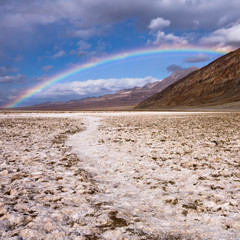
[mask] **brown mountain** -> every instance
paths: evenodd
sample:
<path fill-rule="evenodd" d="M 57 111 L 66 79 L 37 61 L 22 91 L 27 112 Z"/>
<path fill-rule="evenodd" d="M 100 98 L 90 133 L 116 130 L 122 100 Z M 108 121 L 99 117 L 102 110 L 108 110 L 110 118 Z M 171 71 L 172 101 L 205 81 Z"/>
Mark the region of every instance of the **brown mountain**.
<path fill-rule="evenodd" d="M 40 110 L 84 110 L 117 109 L 131 109 L 137 104 L 143 101 L 153 95 L 161 91 L 168 86 L 185 76 L 198 69 L 199 68 L 193 67 L 188 68 L 183 71 L 177 71 L 173 73 L 168 77 L 162 80 L 163 81 L 158 81 L 153 83 L 149 83 L 141 87 L 133 87 L 135 88 L 121 90 L 114 94 L 109 94 L 102 96 L 98 97 L 94 97 L 77 100 L 67 102 L 49 103 L 45 103 L 32 106 L 31 109 Z"/>
<path fill-rule="evenodd" d="M 171 108 L 194 107 L 213 107 L 240 108 L 240 48 L 219 58 L 208 65 L 192 73 L 169 86 L 162 91 L 147 99 L 135 107 L 135 109 L 162 109 Z"/>

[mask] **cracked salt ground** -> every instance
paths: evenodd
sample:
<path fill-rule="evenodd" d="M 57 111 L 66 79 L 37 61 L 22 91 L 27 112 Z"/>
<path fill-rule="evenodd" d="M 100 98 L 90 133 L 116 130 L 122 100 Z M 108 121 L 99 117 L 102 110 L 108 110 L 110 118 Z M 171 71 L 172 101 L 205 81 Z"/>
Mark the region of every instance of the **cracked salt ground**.
<path fill-rule="evenodd" d="M 85 119 L 88 126 L 86 131 L 71 136 L 68 142 L 78 156 L 82 158 L 82 167 L 92 175 L 100 190 L 91 198 L 95 205 L 101 206 L 96 221 L 98 227 L 102 227 L 105 231 L 101 237 L 108 239 L 118 239 L 116 234 L 131 239 L 139 239 L 142 232 L 142 239 L 236 239 L 240 238 L 239 193 L 239 135 L 230 135 L 235 131 L 239 133 L 238 114 L 233 115 L 221 114 L 177 114 L 172 116 L 162 114 L 135 116 L 130 114 L 126 116 L 114 116 L 102 119 L 94 117 Z M 106 215 L 112 212 L 125 223 L 118 227 L 118 231 L 109 228 Z M 213 150 L 217 143 L 226 145 Z M 206 137 L 206 128 L 210 128 Z M 231 119 L 231 127 L 227 121 Z"/>
<path fill-rule="evenodd" d="M 240 199 L 239 151 L 240 147 L 239 132 L 240 113 L 122 113 L 14 113 L 0 114 L 1 147 L 0 160 L 0 239 L 22 240 L 57 239 L 161 239 L 240 239 L 239 211 Z"/>

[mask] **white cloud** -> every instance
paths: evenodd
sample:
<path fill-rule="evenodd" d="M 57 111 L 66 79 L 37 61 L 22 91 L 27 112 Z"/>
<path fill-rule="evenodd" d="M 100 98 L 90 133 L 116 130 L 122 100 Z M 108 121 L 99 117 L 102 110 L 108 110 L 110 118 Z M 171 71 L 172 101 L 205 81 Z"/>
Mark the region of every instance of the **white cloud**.
<path fill-rule="evenodd" d="M 76 49 L 72 49 L 70 52 L 70 54 L 73 54 L 71 55 L 75 54 L 79 56 L 81 56 L 88 55 L 90 51 L 91 46 L 92 48 L 91 44 L 88 43 L 88 42 L 81 40 L 77 43 L 77 47 Z"/>
<path fill-rule="evenodd" d="M 155 39 L 153 42 L 153 45 L 162 45 L 160 46 L 166 45 L 170 45 L 168 44 L 175 45 L 187 45 L 188 43 L 187 39 L 183 38 L 185 37 L 180 37 L 173 34 L 172 33 L 168 34 L 167 34 L 162 31 L 158 31 L 160 32 L 157 32 Z"/>
<path fill-rule="evenodd" d="M 69 31 L 68 35 L 72 37 L 76 37 L 80 38 L 87 39 L 94 36 L 100 36 L 104 34 L 105 32 L 109 32 L 109 26 L 107 25 L 103 26 L 95 26 L 86 28 L 84 27 L 80 28 L 76 27 L 70 31 Z"/>
<path fill-rule="evenodd" d="M 37 82 L 46 81 L 46 79 L 47 81 L 46 76 L 38 77 L 36 76 L 32 78 L 31 81 L 33 82 Z"/>
<path fill-rule="evenodd" d="M 20 74 L 14 76 L 10 75 L 0 76 L 0 83 L 11 83 L 15 82 L 22 83 L 26 78 L 26 77 Z"/>
<path fill-rule="evenodd" d="M 72 31 L 71 31 L 69 35 L 70 35 L 74 37 L 84 38 L 88 38 L 99 34 L 95 34 L 98 32 L 93 29 L 77 29 Z"/>
<path fill-rule="evenodd" d="M 148 27 L 152 30 L 154 31 L 158 31 L 164 28 L 169 26 L 171 23 L 171 21 L 163 19 L 164 18 L 159 17 L 155 19 L 152 19 Z"/>
<path fill-rule="evenodd" d="M 183 37 L 177 36 L 172 33 L 170 33 L 166 34 L 162 29 L 171 25 L 171 21 L 159 17 L 151 20 L 149 25 L 148 26 L 151 31 L 150 30 L 150 34 L 154 37 L 153 42 L 152 40 L 148 40 L 147 43 L 149 45 L 157 45 L 162 47 L 170 45 L 187 45 L 188 43 L 187 39 Z"/>
<path fill-rule="evenodd" d="M 48 72 L 53 68 L 53 65 L 45 65 L 47 66 L 43 66 L 42 69 L 43 71 L 47 73 Z"/>
<path fill-rule="evenodd" d="M 200 41 L 201 43 L 211 45 L 216 45 L 220 48 L 233 48 L 240 47 L 240 24 L 239 22 L 228 28 L 222 28 L 215 31 L 208 36 L 207 37 L 203 37 Z"/>
<path fill-rule="evenodd" d="M 98 41 L 96 45 L 94 47 L 89 43 L 87 41 L 81 40 L 77 43 L 77 48 L 71 50 L 69 54 L 76 55 L 79 57 L 84 57 L 84 58 L 89 60 L 90 59 L 94 60 L 93 59 L 101 57 L 106 55 L 105 49 L 106 47 L 106 43 L 103 41 Z"/>
<path fill-rule="evenodd" d="M 147 83 L 158 81 L 160 80 L 150 76 L 143 78 L 121 78 L 117 79 L 115 78 L 105 79 L 101 79 L 82 81 L 75 81 L 70 83 L 66 83 L 55 85 L 46 91 L 42 93 L 41 92 L 41 97 L 45 98 L 46 97 L 51 97 L 51 98 L 63 96 L 67 97 L 68 96 L 77 96 L 81 97 L 90 96 L 97 96 L 108 93 L 113 93 L 119 90 L 124 89 L 132 88 L 136 86 L 137 86 L 141 87 Z"/>
<path fill-rule="evenodd" d="M 65 51 L 61 50 L 60 50 L 52 56 L 53 59 L 61 57 L 65 55 L 67 53 Z"/>
<path fill-rule="evenodd" d="M 78 45 L 78 49 L 81 50 L 86 50 L 90 48 L 91 48 L 91 44 L 88 43 L 88 42 L 81 40 L 76 44 Z"/>

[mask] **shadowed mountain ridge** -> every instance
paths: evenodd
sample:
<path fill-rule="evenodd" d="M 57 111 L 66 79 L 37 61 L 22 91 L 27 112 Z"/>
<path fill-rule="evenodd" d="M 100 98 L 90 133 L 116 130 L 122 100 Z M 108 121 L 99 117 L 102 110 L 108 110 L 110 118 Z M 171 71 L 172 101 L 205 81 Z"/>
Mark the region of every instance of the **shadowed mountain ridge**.
<path fill-rule="evenodd" d="M 143 101 L 134 108 L 137 109 L 166 109 L 171 108 L 194 107 L 203 107 L 228 106 L 232 105 L 236 108 L 240 108 L 240 48 L 221 57 L 204 67 L 192 73 L 177 81 L 160 92 Z"/>
<path fill-rule="evenodd" d="M 43 110 L 90 110 L 125 109 L 131 109 L 137 104 L 143 101 L 149 97 L 161 91 L 173 83 L 192 72 L 199 69 L 193 66 L 189 68 L 182 71 L 177 71 L 173 73 L 168 77 L 160 81 L 145 84 L 143 87 L 135 87 L 130 89 L 126 89 L 120 90 L 114 94 L 107 94 L 103 96 L 97 97 L 91 97 L 78 100 L 71 101 L 65 102 L 49 102 L 32 106 L 26 109 Z"/>

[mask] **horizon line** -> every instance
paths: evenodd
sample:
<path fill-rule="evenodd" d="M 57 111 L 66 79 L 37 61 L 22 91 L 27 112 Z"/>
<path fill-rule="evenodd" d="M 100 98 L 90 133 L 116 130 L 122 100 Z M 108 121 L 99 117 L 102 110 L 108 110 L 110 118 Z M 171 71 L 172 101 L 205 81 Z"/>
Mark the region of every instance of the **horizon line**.
<path fill-rule="evenodd" d="M 61 81 L 76 74 L 83 72 L 89 69 L 107 64 L 112 62 L 116 62 L 121 60 L 125 60 L 133 58 L 133 59 L 138 57 L 166 53 L 177 53 L 175 52 L 182 53 L 206 53 L 224 55 L 230 51 L 224 51 L 210 48 L 190 47 L 173 47 L 171 48 L 145 48 L 130 50 L 109 55 L 105 57 L 97 59 L 78 65 L 77 65 L 70 69 L 68 69 L 52 76 L 46 81 L 28 89 L 23 93 L 22 93 L 13 100 L 3 106 L 3 108 L 10 109 L 15 108 L 22 103 L 35 95 L 39 92 L 55 84 L 56 83 Z"/>

